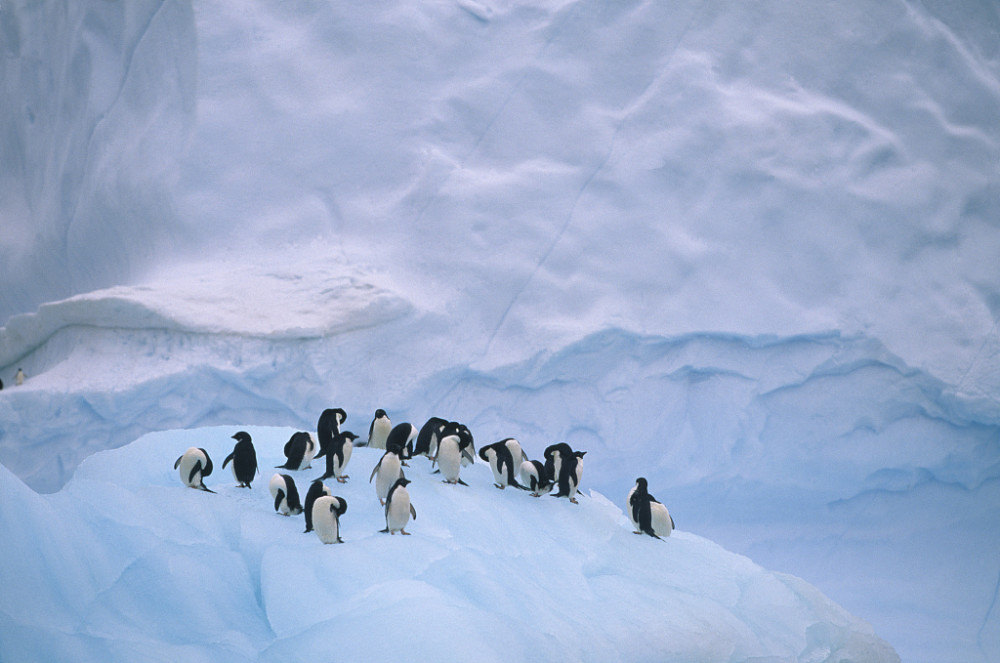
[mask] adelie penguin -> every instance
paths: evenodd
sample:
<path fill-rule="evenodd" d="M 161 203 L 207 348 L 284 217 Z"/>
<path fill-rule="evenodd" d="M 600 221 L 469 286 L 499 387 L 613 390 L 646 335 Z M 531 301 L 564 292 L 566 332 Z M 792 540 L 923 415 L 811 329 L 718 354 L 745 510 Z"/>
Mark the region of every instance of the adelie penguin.
<path fill-rule="evenodd" d="M 374 417 L 370 425 L 367 446 L 372 448 L 381 449 L 386 449 L 386 440 L 392 428 L 391 420 L 383 409 L 377 409 Z"/>
<path fill-rule="evenodd" d="M 321 541 L 326 544 L 344 543 L 340 536 L 339 518 L 347 511 L 347 502 L 344 498 L 337 496 L 321 496 L 315 500 L 311 506 L 312 514 L 312 521 L 316 532 Z"/>
<path fill-rule="evenodd" d="M 233 463 L 232 470 L 233 475 L 240 487 L 251 488 L 251 483 L 258 471 L 258 464 L 255 449 L 249 434 L 244 431 L 239 431 L 231 437 L 237 441 L 232 452 L 224 459 L 223 469 L 231 462 Z"/>
<path fill-rule="evenodd" d="M 452 484 L 469 485 L 460 479 L 460 471 L 463 464 L 467 463 L 473 463 L 475 459 L 472 436 L 464 426 L 449 424 L 442 433 L 437 456 L 437 463 L 440 469 L 444 482 Z"/>
<path fill-rule="evenodd" d="M 319 450 L 313 458 L 316 459 L 323 457 L 327 454 L 336 437 L 341 432 L 340 427 L 346 420 L 347 416 L 345 411 L 341 408 L 331 408 L 323 411 L 320 416 L 317 425 L 317 435 Z"/>
<path fill-rule="evenodd" d="M 636 484 L 629 492 L 626 499 L 629 515 L 635 529 L 635 534 L 646 534 L 655 538 L 668 537 L 675 528 L 674 522 L 666 507 L 655 499 L 648 491 L 647 479 L 640 477 L 636 479 Z"/>
<path fill-rule="evenodd" d="M 437 454 L 438 446 L 440 435 L 448 423 L 446 420 L 438 417 L 430 417 L 421 428 L 415 441 L 410 450 L 410 456 L 424 455 L 433 461 Z"/>
<path fill-rule="evenodd" d="M 320 497 L 332 495 L 332 491 L 324 484 L 322 480 L 317 479 L 311 483 L 306 495 L 304 503 L 303 511 L 305 515 L 305 527 L 304 534 L 313 530 L 312 509 L 314 502 Z"/>
<path fill-rule="evenodd" d="M 524 488 L 517 481 L 516 476 L 521 458 L 521 449 L 519 443 L 512 437 L 483 447 L 478 452 L 480 458 L 488 463 L 493 473 L 495 486 L 500 489 L 504 489 L 509 485 L 519 488 Z M 515 468 L 515 461 L 511 451 L 514 444 L 518 453 L 518 464 Z"/>
<path fill-rule="evenodd" d="M 387 450 L 376 465 L 373 470 L 369 480 L 370 484 L 374 478 L 375 481 L 376 492 L 381 505 L 385 504 L 389 492 L 396 481 L 404 476 L 400 456 L 393 451 Z"/>
<path fill-rule="evenodd" d="M 520 478 L 524 488 L 530 490 L 533 497 L 539 497 L 544 494 L 548 493 L 553 489 L 553 484 L 550 480 L 546 471 L 543 463 L 539 461 L 526 460 L 521 463 L 519 470 Z"/>
<path fill-rule="evenodd" d="M 325 459 L 326 465 L 326 471 L 318 480 L 325 480 L 333 477 L 340 483 L 345 483 L 350 476 L 343 472 L 351 457 L 353 449 L 353 441 L 358 437 L 349 431 L 336 434 L 331 442 Z"/>
<path fill-rule="evenodd" d="M 300 431 L 293 434 L 285 445 L 283 450 L 286 460 L 285 464 L 276 467 L 282 469 L 287 469 L 295 471 L 311 468 L 311 462 L 317 450 L 317 446 L 311 434 L 307 432 Z"/>
<path fill-rule="evenodd" d="M 389 491 L 385 505 L 386 528 L 380 532 L 394 534 L 398 531 L 404 535 L 410 535 L 404 530 L 411 517 L 415 520 L 417 516 L 416 511 L 411 502 L 406 486 L 411 482 L 404 477 L 400 477 L 393 485 Z"/>
<path fill-rule="evenodd" d="M 568 497 L 571 503 L 577 504 L 576 496 L 582 475 L 583 463 L 583 457 L 587 452 L 575 451 L 566 443 L 557 443 L 546 448 L 544 455 L 546 459 L 545 467 L 549 480 L 558 487 L 558 491 L 553 497 Z"/>
<path fill-rule="evenodd" d="M 397 454 L 405 467 L 405 461 L 411 457 L 410 451 L 418 434 L 416 427 L 409 423 L 402 423 L 393 427 L 386 439 L 385 446 L 386 450 Z"/>
<path fill-rule="evenodd" d="M 191 447 L 180 457 L 175 461 L 174 468 L 179 471 L 181 481 L 187 486 L 211 493 L 215 492 L 206 487 L 203 482 L 204 477 L 211 475 L 214 467 L 206 449 Z"/>
<path fill-rule="evenodd" d="M 274 499 L 274 510 L 284 516 L 297 515 L 301 514 L 303 510 L 295 483 L 292 477 L 286 474 L 274 474 L 269 483 L 269 489 L 271 494 Z"/>

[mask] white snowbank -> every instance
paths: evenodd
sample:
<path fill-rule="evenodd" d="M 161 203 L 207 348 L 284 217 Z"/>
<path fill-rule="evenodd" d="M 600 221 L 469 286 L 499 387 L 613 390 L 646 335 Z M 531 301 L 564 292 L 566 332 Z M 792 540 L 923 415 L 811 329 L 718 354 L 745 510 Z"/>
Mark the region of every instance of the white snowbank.
<path fill-rule="evenodd" d="M 265 485 L 292 429 L 250 428 L 262 467 L 252 490 L 239 489 L 220 462 L 232 448 L 231 427 L 150 434 L 123 448 L 91 455 L 63 490 L 47 497 L 34 494 L 4 468 L 0 468 L 5 544 L 0 551 L 0 612 L 4 636 L 0 641 L 0 658 L 7 660 L 129 660 L 302 660 L 331 655 L 348 660 L 482 660 L 679 661 L 768 659 L 778 661 L 899 661 L 894 651 L 862 623 L 798 578 L 772 573 L 682 529 L 664 541 L 633 535 L 621 508 L 593 491 L 578 504 L 494 488 L 488 468 L 478 463 L 463 472 L 469 487 L 444 485 L 421 457 L 409 467 L 410 491 L 418 515 L 407 537 L 377 533 L 385 525 L 373 488 L 364 480 L 381 452 L 359 448 L 350 462 L 350 483 L 331 487 L 350 504 L 341 521 L 344 545 L 324 546 L 314 534 L 303 534 L 304 519 L 277 516 Z M 218 468 L 205 482 L 217 496 L 181 486 L 172 461 L 189 446 L 206 447 Z M 322 468 L 293 473 L 302 491 Z"/>

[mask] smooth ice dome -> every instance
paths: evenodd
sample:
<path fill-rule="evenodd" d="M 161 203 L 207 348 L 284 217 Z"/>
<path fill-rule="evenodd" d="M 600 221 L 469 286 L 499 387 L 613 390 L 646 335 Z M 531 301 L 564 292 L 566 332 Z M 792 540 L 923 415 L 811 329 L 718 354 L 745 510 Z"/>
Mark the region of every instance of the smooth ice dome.
<path fill-rule="evenodd" d="M 128 660 L 137 656 L 149 660 L 303 660 L 326 654 L 347 660 L 576 660 L 580 661 L 695 660 L 747 661 L 761 656 L 790 661 L 899 661 L 894 652 L 864 624 L 797 577 L 773 573 L 696 535 L 679 531 L 667 542 L 633 535 L 620 507 L 594 491 L 577 504 L 494 488 L 489 469 L 481 463 L 465 469 L 469 486 L 445 485 L 423 457 L 411 462 L 409 491 L 418 513 L 408 537 L 383 535 L 384 518 L 370 485 L 358 478 L 333 487 L 351 506 L 341 520 L 342 545 L 325 546 L 314 533 L 303 533 L 304 518 L 274 514 L 263 471 L 248 491 L 223 472 L 205 479 L 216 495 L 185 488 L 170 467 L 178 448 L 203 447 L 215 459 L 230 445 L 230 427 L 150 434 L 118 450 L 96 453 L 85 461 L 64 489 L 53 495 L 37 495 L 0 467 L 5 544 L 0 551 L 2 660 Z M 249 428 L 265 468 L 280 462 L 282 444 L 295 429 Z M 380 450 L 358 449 L 352 462 L 359 477 L 378 461 Z M 291 472 L 302 491 L 315 471 Z"/>
<path fill-rule="evenodd" d="M 78 632 L 126 646 L 164 616 L 132 601 L 136 587 L 169 595 L 168 578 L 178 569 L 201 578 L 205 594 L 226 597 L 201 535 L 133 540 L 111 513 L 96 523 L 74 473 L 96 453 L 129 444 L 150 432 L 251 425 L 313 430 L 320 411 L 336 405 L 350 413 L 345 428 L 362 435 L 377 407 L 399 422 L 446 416 L 469 424 L 481 445 L 514 435 L 531 451 L 562 440 L 588 452 L 582 488 L 607 496 L 616 509 L 637 475 L 645 476 L 680 524 L 675 550 L 702 536 L 769 569 L 799 576 L 872 627 L 908 662 L 1000 662 L 1000 333 L 1000 40 L 996 4 L 851 0 L 824 6 L 766 0 L 753 3 L 450 0 L 349 5 L 225 0 L 63 4 L 0 1 L 0 419 L 2 482 L 28 510 L 66 509 L 75 552 L 125 543 L 91 568 L 76 555 L 57 570 L 58 545 L 19 563 L 20 578 L 53 599 L 38 642 L 54 645 Z M 278 634 L 257 615 L 250 643 L 226 624 L 260 599 L 254 561 L 218 569 L 242 594 L 205 615 L 203 632 L 157 631 L 158 642 L 199 649 L 226 637 L 237 652 L 258 651 Z M 834 635 L 792 589 L 788 658 L 835 656 Z M 87 602 L 126 567 L 113 593 L 131 629 Z M 4 610 L 0 642 L 34 628 Z M 64 534 L 38 526 L 21 536 L 44 543 Z M 129 568 L 150 540 L 169 550 Z M 249 549 L 223 527 L 229 556 Z M 453 618 L 481 595 L 448 604 Z M 594 515 L 596 496 L 577 513 Z"/>

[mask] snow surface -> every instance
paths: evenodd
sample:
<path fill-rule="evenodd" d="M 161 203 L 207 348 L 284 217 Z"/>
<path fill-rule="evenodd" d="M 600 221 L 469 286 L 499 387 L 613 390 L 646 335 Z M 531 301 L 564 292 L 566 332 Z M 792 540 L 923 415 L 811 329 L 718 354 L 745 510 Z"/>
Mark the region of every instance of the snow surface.
<path fill-rule="evenodd" d="M 1000 661 L 1000 333 L 1000 12 L 996 4 L 849 0 L 830 6 L 770 1 L 726 5 L 698 2 L 388 2 L 369 5 L 168 0 L 121 3 L 0 3 L 0 374 L 0 461 L 47 500 L 62 500 L 81 461 L 155 431 L 252 424 L 312 428 L 324 407 L 344 406 L 358 431 L 378 406 L 399 422 L 441 415 L 467 422 L 482 443 L 516 435 L 530 449 L 563 439 L 588 452 L 584 488 L 617 497 L 642 473 L 685 531 L 707 537 L 765 566 L 802 577 L 873 626 L 907 661 Z M 14 372 L 23 365 L 29 380 L 14 389 Z"/>
<path fill-rule="evenodd" d="M 293 429 L 251 427 L 262 468 L 250 491 L 241 488 L 218 463 L 232 449 L 232 426 L 150 434 L 123 448 L 92 454 L 60 493 L 38 496 L 0 466 L 5 544 L 0 551 L 1 660 L 281 660 L 305 660 L 323 656 L 346 660 L 426 660 L 727 661 L 899 661 L 897 655 L 868 626 L 795 577 L 771 572 L 696 535 L 681 531 L 662 541 L 634 535 L 620 507 L 593 490 L 580 504 L 493 487 L 490 470 L 482 463 L 464 469 L 468 486 L 445 485 L 423 457 L 411 462 L 409 490 L 417 513 L 408 537 L 378 533 L 386 523 L 372 486 L 364 480 L 383 452 L 360 448 L 351 459 L 349 483 L 330 486 L 349 503 L 341 522 L 343 545 L 324 545 L 314 533 L 304 533 L 304 518 L 277 515 L 266 485 Z M 204 480 L 216 495 L 183 487 L 171 465 L 188 446 L 205 447 L 219 470 Z M 302 492 L 323 468 L 291 472 Z"/>

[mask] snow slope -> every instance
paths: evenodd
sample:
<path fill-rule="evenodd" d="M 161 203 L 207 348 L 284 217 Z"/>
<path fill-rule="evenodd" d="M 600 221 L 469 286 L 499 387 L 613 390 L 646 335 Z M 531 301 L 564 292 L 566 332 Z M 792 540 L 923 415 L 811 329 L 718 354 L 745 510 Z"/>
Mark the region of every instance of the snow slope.
<path fill-rule="evenodd" d="M 215 660 L 298 660 L 327 656 L 352 660 L 574 660 L 583 661 L 698 660 L 899 661 L 897 655 L 871 629 L 798 578 L 770 572 L 695 535 L 680 530 L 664 541 L 634 536 L 621 508 L 594 491 L 579 504 L 493 488 L 490 470 L 480 463 L 465 469 L 468 487 L 444 485 L 423 457 L 409 467 L 411 499 L 418 513 L 406 537 L 377 533 L 385 523 L 373 488 L 364 480 L 382 452 L 359 448 L 348 465 L 353 478 L 345 485 L 330 483 L 349 504 L 340 524 L 345 544 L 328 546 L 303 531 L 303 518 L 276 515 L 266 484 L 293 429 L 251 428 L 263 469 L 250 491 L 238 488 L 220 462 L 232 448 L 231 426 L 150 434 L 125 447 L 90 456 L 62 492 L 38 496 L 2 467 L 4 545 L 0 554 L 1 660 Z M 218 470 L 204 481 L 220 494 L 213 495 L 182 486 L 171 464 L 189 446 L 206 447 Z M 293 472 L 301 491 L 323 470 Z"/>
<path fill-rule="evenodd" d="M 564 438 L 591 450 L 590 487 L 617 496 L 634 480 L 637 466 L 668 493 L 687 530 L 807 580 L 869 622 L 909 661 L 999 661 L 997 546 L 1000 362 L 1000 194 L 1000 14 L 995 4 L 853 0 L 835 4 L 551 1 L 385 2 L 362 7 L 315 2 L 139 0 L 127 3 L 0 3 L 0 300 L 0 460 L 33 488 L 52 493 L 94 452 L 128 443 L 147 432 L 221 424 L 311 427 L 321 409 L 335 403 L 361 418 L 378 406 L 413 420 L 448 410 L 488 437 L 517 434 L 533 445 Z M 19 365 L 30 377 L 24 387 L 9 389 Z"/>

